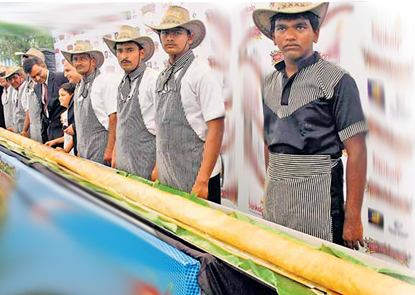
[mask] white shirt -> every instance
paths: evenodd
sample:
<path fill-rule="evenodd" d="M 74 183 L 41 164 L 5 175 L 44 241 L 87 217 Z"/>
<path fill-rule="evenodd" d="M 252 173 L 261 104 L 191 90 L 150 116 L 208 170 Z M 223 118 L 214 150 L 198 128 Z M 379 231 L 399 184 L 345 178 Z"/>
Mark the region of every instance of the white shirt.
<path fill-rule="evenodd" d="M 62 125 L 64 126 L 68 126 L 68 110 L 65 110 L 60 116 Z M 65 150 L 66 148 L 70 142 L 70 141 L 72 137 L 71 135 L 65 133 L 64 136 L 64 146 Z M 74 155 L 74 149 L 72 148 L 69 153 L 70 155 Z"/>
<path fill-rule="evenodd" d="M 144 123 L 147 129 L 151 134 L 156 135 L 155 126 L 155 104 L 156 88 L 156 84 L 159 72 L 151 68 L 147 67 L 143 75 L 139 88 L 139 94 L 138 98 Z M 138 78 L 131 87 L 133 92 L 138 80 Z"/>
<path fill-rule="evenodd" d="M 205 141 L 208 130 L 208 127 L 206 123 L 212 120 L 225 117 L 225 110 L 222 92 L 223 92 L 223 83 L 218 79 L 207 65 L 200 63 L 197 59 L 192 62 L 182 79 L 181 84 L 181 98 L 186 118 L 192 128 L 201 140 Z M 218 159 L 212 172 L 211 177 L 215 176 L 220 172 L 221 166 L 221 160 L 219 156 Z M 175 75 L 176 80 L 181 71 L 178 71 Z"/>
<path fill-rule="evenodd" d="M 25 83 L 24 92 L 22 95 L 22 107 L 26 113 L 29 107 L 29 99 L 33 99 L 32 96 L 33 92 L 34 94 L 33 90 L 29 89 L 30 85 L 31 84 L 26 81 Z"/>
<path fill-rule="evenodd" d="M 11 86 L 10 85 L 7 89 L 5 88 L 4 88 L 1 98 L 2 104 L 5 105 L 8 103 L 12 94 L 13 87 Z"/>
<path fill-rule="evenodd" d="M 109 116 L 114 113 L 117 113 L 117 100 L 118 86 L 123 76 L 111 73 L 102 74 L 102 73 L 96 77 L 92 83 L 90 96 L 91 100 L 91 104 L 96 116 L 98 120 L 104 127 L 107 131 L 109 128 Z M 77 99 L 82 101 L 83 97 L 77 92 Z M 77 87 L 79 92 L 80 87 Z"/>
<path fill-rule="evenodd" d="M 25 108 L 26 105 L 27 107 L 27 96 L 25 95 L 26 89 L 26 85 L 27 85 L 26 81 L 22 81 L 24 82 L 19 86 L 18 90 L 17 90 L 13 88 L 14 91 L 12 91 L 12 101 L 15 105 L 19 97 L 21 98 L 22 103 L 22 107 Z M 28 109 L 23 109 L 26 111 Z"/>
<path fill-rule="evenodd" d="M 42 85 L 41 83 L 42 91 L 42 97 L 41 95 L 42 106 L 46 105 L 45 104 L 45 88 L 46 90 L 48 86 L 47 81 L 48 83 L 49 74 L 49 70 L 47 70 L 47 76 L 45 81 Z M 45 109 L 46 113 L 46 117 L 49 118 L 49 114 L 47 106 Z"/>

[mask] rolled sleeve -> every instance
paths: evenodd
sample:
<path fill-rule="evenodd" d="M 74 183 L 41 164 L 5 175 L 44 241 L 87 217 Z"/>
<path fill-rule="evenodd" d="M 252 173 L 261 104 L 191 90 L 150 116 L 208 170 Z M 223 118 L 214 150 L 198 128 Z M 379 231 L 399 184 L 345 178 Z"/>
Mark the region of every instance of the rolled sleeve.
<path fill-rule="evenodd" d="M 105 83 L 103 97 L 105 97 L 103 101 L 104 106 L 106 113 L 108 116 L 112 114 L 117 112 L 117 102 L 118 88 L 118 84 L 116 80 L 114 79 L 107 79 L 107 83 Z"/>
<path fill-rule="evenodd" d="M 199 89 L 200 99 L 200 103 L 203 117 L 206 122 L 216 119 L 220 118 L 225 117 L 225 110 L 222 89 L 223 88 L 220 82 L 216 76 L 211 71 L 207 71 L 202 77 L 200 81 Z"/>
<path fill-rule="evenodd" d="M 343 142 L 352 137 L 362 132 L 366 133 L 368 129 L 361 104 L 358 88 L 353 78 L 346 73 L 335 88 L 335 93 L 333 109 L 333 113 L 335 120 L 336 127 L 340 140 Z"/>

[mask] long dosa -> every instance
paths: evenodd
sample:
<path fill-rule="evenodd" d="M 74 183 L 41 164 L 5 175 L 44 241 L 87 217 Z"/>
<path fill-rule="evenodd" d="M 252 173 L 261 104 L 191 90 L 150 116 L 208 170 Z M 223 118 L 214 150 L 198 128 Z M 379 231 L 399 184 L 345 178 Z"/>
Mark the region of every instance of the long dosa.
<path fill-rule="evenodd" d="M 120 194 L 152 209 L 199 230 L 215 238 L 280 267 L 290 272 L 344 295 L 415 295 L 415 287 L 390 277 L 340 259 L 305 245 L 265 230 L 240 220 L 235 219 L 220 211 L 198 205 L 181 197 L 167 193 L 123 176 L 91 162 L 60 152 L 24 137 L 0 128 L 0 136 L 36 153 L 40 157 L 48 158 L 90 180 L 112 188 Z"/>

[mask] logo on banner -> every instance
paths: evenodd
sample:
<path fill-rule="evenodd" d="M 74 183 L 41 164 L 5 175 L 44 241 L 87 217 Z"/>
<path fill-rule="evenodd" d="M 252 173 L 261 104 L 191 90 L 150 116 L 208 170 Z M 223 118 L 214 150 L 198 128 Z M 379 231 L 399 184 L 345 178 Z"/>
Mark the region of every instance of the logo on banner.
<path fill-rule="evenodd" d="M 255 26 L 251 27 L 250 33 L 251 37 L 255 38 L 256 39 L 262 39 L 262 35 L 259 29 Z"/>
<path fill-rule="evenodd" d="M 259 214 L 261 216 L 263 215 L 264 207 L 264 203 L 263 198 L 260 203 L 261 204 L 253 203 L 252 203 L 250 199 L 249 202 L 249 211 L 253 213 Z"/>
<path fill-rule="evenodd" d="M 408 213 L 412 211 L 412 199 L 403 197 L 394 193 L 388 188 L 381 187 L 381 186 L 371 179 L 369 181 L 369 197 L 382 201 L 403 212 Z"/>
<path fill-rule="evenodd" d="M 362 49 L 364 58 L 364 61 L 367 68 L 376 72 L 388 75 L 388 77 L 396 81 L 397 80 L 406 81 L 413 77 L 413 70 L 412 66 L 410 62 L 398 62 L 394 60 L 387 56 L 380 56 L 372 52 L 368 49 Z"/>
<path fill-rule="evenodd" d="M 277 50 L 275 50 L 271 52 L 270 55 L 272 58 L 272 64 L 274 65 L 276 64 L 284 59 L 284 57 L 281 51 Z"/>
<path fill-rule="evenodd" d="M 388 227 L 389 232 L 393 235 L 402 238 L 406 238 L 408 237 L 408 233 L 407 232 L 403 230 L 403 223 L 399 222 L 400 221 L 395 221 L 393 227 L 391 226 Z"/>
<path fill-rule="evenodd" d="M 370 79 L 369 78 L 367 83 L 368 89 L 368 93 L 369 101 L 380 107 L 384 112 L 385 109 L 385 100 L 384 87 L 383 83 L 376 80 Z"/>
<path fill-rule="evenodd" d="M 364 243 L 365 241 L 365 248 L 367 253 L 372 254 L 379 253 L 377 254 L 382 254 L 391 258 L 408 267 L 411 260 L 411 254 L 393 248 L 389 245 L 388 244 L 377 241 L 371 238 L 365 238 Z"/>
<path fill-rule="evenodd" d="M 368 208 L 368 222 L 382 229 L 384 228 L 384 218 L 382 213 L 378 211 L 376 211 L 370 208 Z"/>
<path fill-rule="evenodd" d="M 331 19 L 341 13 L 352 13 L 353 11 L 353 6 L 349 4 L 345 4 L 337 7 L 335 7 L 328 12 L 321 27 L 325 26 L 325 25 L 331 21 Z"/>
<path fill-rule="evenodd" d="M 402 169 L 400 164 L 397 164 L 393 166 L 388 165 L 384 158 L 378 156 L 373 153 L 372 156 L 372 163 L 373 171 L 382 176 L 386 178 L 390 181 L 392 181 L 398 184 L 399 184 L 402 178 Z"/>
<path fill-rule="evenodd" d="M 387 127 L 381 126 L 381 124 L 373 119 L 374 118 L 369 118 L 368 121 L 369 128 L 369 132 L 370 136 L 378 139 L 384 143 L 384 145 L 392 149 L 397 154 L 403 157 L 409 157 L 412 155 L 413 141 L 407 136 L 400 135 L 396 133 L 391 129 Z"/>
<path fill-rule="evenodd" d="M 250 13 L 248 12 L 253 12 L 256 8 L 256 6 L 252 4 L 253 5 L 247 6 L 245 8 L 245 12 Z"/>
<path fill-rule="evenodd" d="M 146 5 L 141 8 L 141 12 L 143 16 L 148 13 L 155 13 L 155 3 L 151 3 Z"/>

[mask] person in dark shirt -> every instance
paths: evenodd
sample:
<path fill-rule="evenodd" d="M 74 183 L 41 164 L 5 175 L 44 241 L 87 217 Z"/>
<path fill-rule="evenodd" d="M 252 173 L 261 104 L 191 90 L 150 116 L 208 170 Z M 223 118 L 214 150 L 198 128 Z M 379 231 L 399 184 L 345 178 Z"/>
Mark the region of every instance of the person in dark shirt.
<path fill-rule="evenodd" d="M 268 220 L 329 241 L 356 249 L 363 245 L 363 229 L 361 219 L 361 209 L 366 177 L 366 154 L 365 135 L 367 128 L 356 84 L 353 79 L 344 69 L 320 58 L 319 54 L 313 51 L 313 43 L 317 43 L 322 23 L 328 8 L 328 3 L 275 3 L 274 9 L 256 9 L 253 14 L 254 22 L 264 35 L 274 41 L 285 58 L 275 66 L 276 70 L 265 79 L 263 86 L 264 137 L 269 153 L 269 161 L 265 191 L 264 217 Z M 343 185 L 343 169 L 341 157 L 344 148 L 348 153 L 346 177 L 347 196 L 344 210 Z"/>
<path fill-rule="evenodd" d="M 63 136 L 62 125 L 60 121 L 60 116 L 65 110 L 65 108 L 61 106 L 58 99 L 59 95 L 58 93 L 60 85 L 68 82 L 68 80 L 64 77 L 62 72 L 52 72 L 47 69 L 45 63 L 35 57 L 29 57 L 23 63 L 23 67 L 25 71 L 36 83 L 34 90 L 42 105 L 42 123 L 41 130 L 43 143 L 50 141 Z M 63 147 L 63 143 L 59 143 L 55 147 Z"/>

